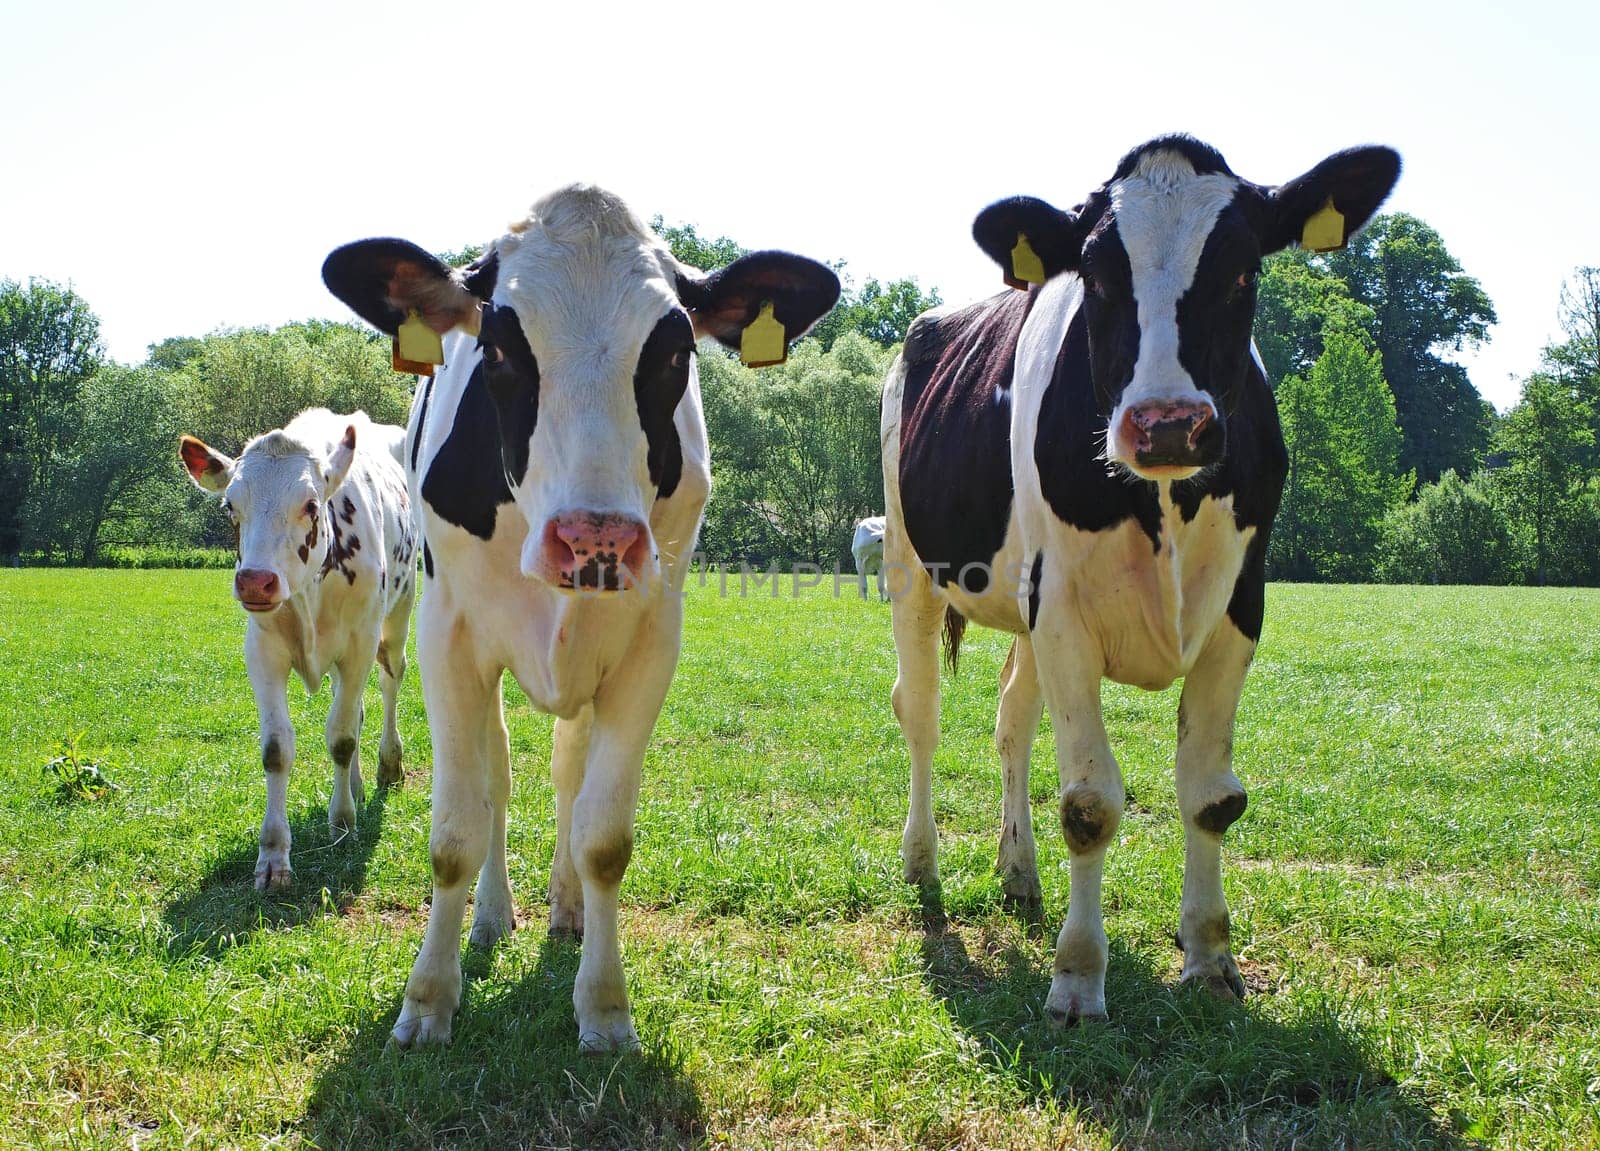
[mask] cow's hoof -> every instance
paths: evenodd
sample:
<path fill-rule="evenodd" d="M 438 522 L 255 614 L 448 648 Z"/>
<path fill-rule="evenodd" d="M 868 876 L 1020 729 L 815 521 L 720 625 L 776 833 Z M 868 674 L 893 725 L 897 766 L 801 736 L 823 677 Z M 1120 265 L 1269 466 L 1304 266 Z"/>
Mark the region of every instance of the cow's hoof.
<path fill-rule="evenodd" d="M 548 933 L 551 937 L 581 939 L 583 934 L 583 910 L 581 904 L 577 905 L 553 903 L 550 909 Z"/>
<path fill-rule="evenodd" d="M 377 781 L 379 788 L 395 787 L 401 785 L 404 780 L 401 750 L 397 748 L 390 754 L 380 748 L 379 759 L 379 770 Z"/>
<path fill-rule="evenodd" d="M 579 1052 L 585 1055 L 600 1055 L 640 1051 L 641 1043 L 627 1011 L 599 1013 L 587 1021 L 579 1020 Z"/>
<path fill-rule="evenodd" d="M 1202 987 L 1219 999 L 1241 1001 L 1247 996 L 1247 988 L 1231 955 L 1225 955 L 1207 964 L 1196 964 L 1191 968 L 1188 964 L 1180 978 L 1180 984 Z"/>
<path fill-rule="evenodd" d="M 407 996 L 390 1038 L 393 1046 L 404 1049 L 432 1044 L 448 1044 L 451 1038 L 453 1010 L 435 1009 Z"/>
<path fill-rule="evenodd" d="M 330 832 L 336 839 L 355 832 L 357 825 L 357 814 L 353 806 L 347 810 L 329 811 L 329 824 Z"/>
<path fill-rule="evenodd" d="M 292 874 L 287 851 L 270 855 L 263 853 L 258 859 L 254 875 L 254 886 L 258 891 L 281 890 L 287 889 L 292 884 Z"/>
<path fill-rule="evenodd" d="M 1005 911 L 1019 918 L 1032 922 L 1042 919 L 1043 911 L 1042 890 L 1036 874 L 1028 875 L 1012 873 L 1002 878 L 1002 905 Z"/>
<path fill-rule="evenodd" d="M 1045 1015 L 1052 1025 L 1058 1027 L 1072 1026 L 1081 1021 L 1102 1021 L 1108 1018 L 1105 1004 L 1103 976 L 1096 978 L 1058 972 L 1053 978 L 1052 985 L 1045 1004 Z"/>
<path fill-rule="evenodd" d="M 514 913 L 509 911 L 501 912 L 493 910 L 483 904 L 479 904 L 475 910 L 469 937 L 470 944 L 477 947 L 491 947 L 514 932 L 516 927 Z"/>

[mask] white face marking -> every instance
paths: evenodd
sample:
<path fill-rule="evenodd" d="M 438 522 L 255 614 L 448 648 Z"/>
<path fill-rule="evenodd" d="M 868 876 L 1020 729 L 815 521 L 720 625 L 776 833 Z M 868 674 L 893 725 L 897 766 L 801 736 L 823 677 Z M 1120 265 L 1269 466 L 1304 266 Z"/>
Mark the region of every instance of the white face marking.
<path fill-rule="evenodd" d="M 658 322 L 679 305 L 670 260 L 660 242 L 608 194 L 583 189 L 558 192 L 535 206 L 531 222 L 495 243 L 501 264 L 493 303 L 514 309 L 540 369 L 538 406 L 527 471 L 512 494 L 530 529 L 524 566 L 533 563 L 545 524 L 555 515 L 576 511 L 620 514 L 646 524 L 657 493 L 649 475 L 647 438 L 641 425 L 633 384 L 641 348 Z"/>
<path fill-rule="evenodd" d="M 1133 374 L 1111 418 L 1107 447 L 1108 459 L 1132 466 L 1134 453 L 1121 434 L 1124 414 L 1133 406 L 1154 401 L 1178 401 L 1214 405 L 1179 362 L 1178 302 L 1193 283 L 1203 249 L 1221 214 L 1233 200 L 1241 181 L 1227 174 L 1197 175 L 1188 161 L 1177 153 L 1162 151 L 1144 157 L 1131 175 L 1110 185 L 1110 196 L 1119 234 L 1128 257 L 1139 326 L 1139 351 Z"/>

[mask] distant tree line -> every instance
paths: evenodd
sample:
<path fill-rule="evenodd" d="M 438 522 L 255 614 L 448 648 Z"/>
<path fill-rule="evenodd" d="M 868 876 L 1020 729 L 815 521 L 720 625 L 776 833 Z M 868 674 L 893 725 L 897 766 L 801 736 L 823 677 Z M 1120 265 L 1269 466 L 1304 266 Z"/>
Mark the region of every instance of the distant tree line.
<path fill-rule="evenodd" d="M 1480 397 L 1453 355 L 1482 342 L 1495 318 L 1493 304 L 1424 221 L 1401 214 L 1380 217 L 1344 250 L 1319 256 L 1291 250 L 1267 260 L 1260 281 L 1256 337 L 1283 422 L 1291 469 L 1268 559 L 1278 579 L 1466 583 L 1600 583 L 1600 268 L 1578 268 L 1560 297 L 1563 340 L 1545 349 L 1513 409 L 1499 415 Z M 185 481 L 173 445 L 186 430 L 229 452 L 314 403 L 404 423 L 414 381 L 390 371 L 388 341 L 359 325 L 318 321 L 165 340 L 134 367 L 107 360 L 94 313 L 69 287 L 0 281 L 0 560 L 12 563 L 183 562 L 229 543 L 229 531 L 214 506 Z M 912 318 L 941 300 L 911 279 L 855 283 L 841 262 L 842 301 L 778 367 L 751 372 L 709 342 L 701 348 L 700 381 L 712 446 L 714 485 L 700 547 L 712 560 L 848 565 L 852 523 L 882 510 L 878 402 L 882 380 Z M 729 237 L 711 238 L 656 218 L 652 224 L 682 261 L 707 270 L 726 264 L 746 250 Z M 463 264 L 482 251 L 466 247 L 442 257 Z"/>

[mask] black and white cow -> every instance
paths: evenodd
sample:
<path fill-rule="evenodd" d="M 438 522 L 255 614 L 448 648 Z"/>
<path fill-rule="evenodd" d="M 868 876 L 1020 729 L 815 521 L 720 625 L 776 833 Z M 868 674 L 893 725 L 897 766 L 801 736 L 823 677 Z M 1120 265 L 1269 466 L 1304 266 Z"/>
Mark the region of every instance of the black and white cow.
<path fill-rule="evenodd" d="M 295 736 L 287 708 L 287 682 L 293 673 L 313 692 L 327 675 L 332 677 L 333 698 L 326 724 L 326 745 L 336 767 L 327 818 L 336 834 L 352 830 L 365 795 L 359 755 L 363 692 L 375 660 L 379 665 L 384 722 L 379 747 L 379 785 L 400 783 L 402 744 L 395 721 L 398 690 L 405 668 L 405 646 L 415 588 L 415 527 L 397 449 L 404 432 L 399 427 L 372 423 L 363 412 L 340 416 L 318 407 L 299 414 L 286 426 L 250 440 L 236 460 L 187 435 L 180 440 L 180 455 L 194 484 L 219 496 L 239 538 L 233 594 L 249 615 L 244 645 L 247 669 L 258 710 L 267 796 L 254 881 L 259 889 L 286 887 L 291 881 L 291 840 L 286 811 L 287 780 L 295 758 Z"/>
<path fill-rule="evenodd" d="M 967 619 L 1017 635 L 1002 681 L 995 740 L 1003 766 L 1003 824 L 997 865 L 1007 901 L 1036 912 L 1041 900 L 1028 798 L 1029 751 L 1046 703 L 1054 722 L 1060 783 L 1059 815 L 1071 858 L 1069 911 L 1058 940 L 1046 1013 L 1056 1022 L 1103 1015 L 1107 943 L 1101 912 L 1102 863 L 1123 811 L 1124 787 L 1101 718 L 1102 678 L 1159 690 L 1183 676 L 1175 776 L 1187 846 L 1179 938 L 1185 954 L 1182 978 L 1242 996 L 1221 881 L 1222 833 L 1245 811 L 1246 795 L 1231 766 L 1234 715 L 1262 625 L 1266 544 L 1286 473 L 1286 454 L 1272 396 L 1250 339 L 1261 258 L 1300 240 L 1303 228 L 1332 202 L 1349 234 L 1369 220 L 1398 177 L 1399 157 L 1381 146 L 1343 151 L 1276 189 L 1238 179 L 1215 150 L 1184 135 L 1144 143 L 1124 157 L 1112 178 L 1071 212 L 1019 196 L 980 213 L 972 229 L 980 247 L 1015 276 L 1014 249 L 1037 256 L 1043 285 L 917 319 L 885 384 L 882 425 L 888 518 L 885 545 L 899 670 L 892 698 L 911 756 L 911 794 L 902 852 L 907 881 L 932 885 L 939 875 L 930 773 L 939 725 L 938 633 L 945 626 L 952 659 Z"/>
<path fill-rule="evenodd" d="M 586 1052 L 636 1047 L 617 939 L 618 891 L 631 853 L 643 755 L 678 659 L 682 624 L 681 582 L 710 488 L 708 449 L 696 373 L 695 337 L 709 334 L 733 348 L 766 302 L 793 339 L 833 306 L 840 284 L 825 266 L 784 252 L 755 252 L 710 275 L 681 264 L 615 195 L 576 185 L 543 198 L 471 267 L 457 272 L 405 240 L 366 240 L 333 251 L 322 270 L 330 290 L 376 327 L 391 334 L 412 310 L 443 334 L 445 367 L 418 387 L 408 430 L 407 461 L 412 491 L 423 518 L 425 588 L 418 614 L 418 653 L 434 748 L 431 855 L 434 883 L 432 913 L 392 1036 L 399 1045 L 448 1040 L 461 989 L 459 944 L 469 881 L 479 871 L 471 939 L 485 945 L 514 929 L 514 914 L 505 856 L 510 757 L 501 699 L 502 672 L 508 668 L 536 707 L 556 715 L 552 764 L 557 810 L 557 839 L 549 889 L 551 931 L 581 933 L 585 942 L 573 993 L 581 1046 Z"/>

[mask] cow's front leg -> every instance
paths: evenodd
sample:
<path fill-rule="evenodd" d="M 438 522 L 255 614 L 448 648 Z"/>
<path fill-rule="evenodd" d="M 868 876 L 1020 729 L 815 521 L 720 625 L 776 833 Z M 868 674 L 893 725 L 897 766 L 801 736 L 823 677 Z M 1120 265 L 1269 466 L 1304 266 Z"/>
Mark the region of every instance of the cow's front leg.
<path fill-rule="evenodd" d="M 364 784 L 361 777 L 359 739 L 363 715 L 362 694 L 370 661 L 351 660 L 337 663 L 332 670 L 332 699 L 325 730 L 327 748 L 334 765 L 334 775 L 328 810 L 329 830 L 337 837 L 356 830 L 358 809 L 365 799 Z"/>
<path fill-rule="evenodd" d="M 266 805 L 259 838 L 258 858 L 253 879 L 257 890 L 288 888 L 293 876 L 290 861 L 291 836 L 286 813 L 287 786 L 295 755 L 295 737 L 287 707 L 288 663 L 252 626 L 245 641 L 247 670 L 258 711 L 260 756 L 266 784 Z"/>
<path fill-rule="evenodd" d="M 558 719 L 554 726 L 551 771 L 557 810 L 557 836 L 549 886 L 549 932 L 554 935 L 582 936 L 584 919 L 584 902 L 582 885 L 573 861 L 571 846 L 572 813 L 576 798 L 583 784 L 594 714 L 592 706 L 587 706 L 571 720 Z"/>
<path fill-rule="evenodd" d="M 573 993 L 581 1051 L 587 1053 L 637 1049 L 640 1043 L 632 1021 L 618 942 L 619 887 L 633 850 L 634 823 L 644 754 L 677 662 L 681 632 L 682 600 L 670 594 L 647 608 L 636 639 L 616 672 L 603 683 L 594 703 L 594 715 L 583 782 L 574 801 L 570 837 L 571 856 L 583 893 L 583 948 Z"/>
<path fill-rule="evenodd" d="M 933 591 L 930 578 L 921 566 L 904 565 L 898 570 L 906 573 L 910 586 L 890 602 L 898 671 L 890 699 L 907 744 L 910 761 L 910 782 L 908 812 L 902 839 L 903 874 L 906 882 L 931 889 L 939 885 L 937 832 L 932 797 L 932 766 L 940 735 L 939 635 L 946 608 L 945 601 Z"/>
<path fill-rule="evenodd" d="M 515 930 L 515 916 L 506 855 L 508 802 L 511 785 L 509 735 L 504 719 L 501 683 L 497 679 L 487 713 L 484 740 L 490 813 L 487 850 L 474 895 L 474 913 L 469 939 L 476 946 L 490 946 Z"/>
<path fill-rule="evenodd" d="M 1042 912 L 1042 894 L 1037 870 L 1035 838 L 1032 825 L 1029 786 L 1031 748 L 1042 716 L 1043 700 L 1037 678 L 1032 645 L 1026 636 L 1016 638 L 1001 675 L 1001 688 L 995 733 L 995 741 L 1002 768 L 1002 829 L 996 865 L 1006 905 L 1023 916 L 1036 917 Z"/>
<path fill-rule="evenodd" d="M 1199 982 L 1219 994 L 1243 997 L 1246 989 L 1231 951 L 1229 915 L 1221 882 L 1221 849 L 1223 833 L 1246 810 L 1246 792 L 1231 766 L 1234 718 L 1255 645 L 1225 618 L 1185 681 L 1179 708 L 1176 790 L 1185 830 L 1185 865 L 1179 936 L 1185 959 L 1180 980 Z"/>
<path fill-rule="evenodd" d="M 422 946 L 406 985 L 404 1002 L 391 1035 L 397 1046 L 448 1041 L 461 993 L 460 943 L 469 882 L 487 857 L 492 817 L 485 736 L 501 670 L 474 668 L 468 645 L 453 634 L 453 618 L 432 615 L 425 598 L 418 629 L 420 664 L 434 752 L 430 854 L 433 877 L 432 906 Z"/>
<path fill-rule="evenodd" d="M 1101 887 L 1105 854 L 1116 833 L 1124 804 L 1124 785 L 1104 728 L 1100 699 L 1101 668 L 1084 656 L 1095 649 L 1090 637 L 1076 630 L 1047 626 L 1044 615 L 1033 635 L 1039 677 L 1056 731 L 1060 794 L 1059 814 L 1070 857 L 1070 891 L 1068 915 L 1058 938 L 1046 1014 L 1054 1024 L 1068 1024 L 1083 1018 L 1103 1018 L 1106 1014 L 1104 988 L 1109 946 L 1103 923 Z"/>

